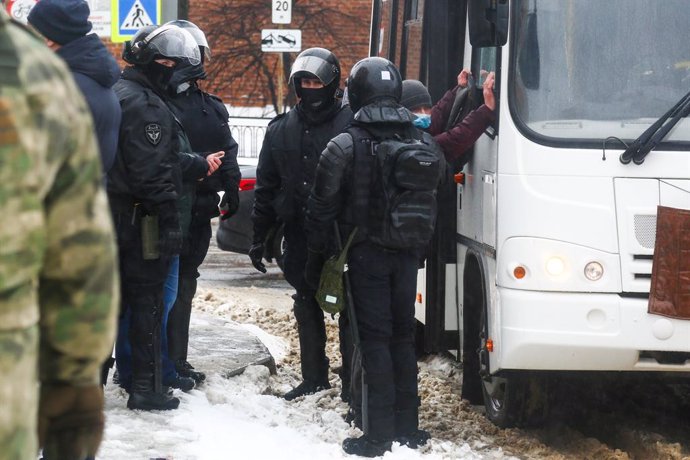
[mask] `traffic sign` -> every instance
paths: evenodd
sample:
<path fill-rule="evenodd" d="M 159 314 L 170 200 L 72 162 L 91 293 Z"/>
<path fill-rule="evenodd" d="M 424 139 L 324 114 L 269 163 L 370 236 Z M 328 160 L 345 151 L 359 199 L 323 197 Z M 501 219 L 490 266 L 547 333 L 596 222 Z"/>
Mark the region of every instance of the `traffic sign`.
<path fill-rule="evenodd" d="M 14 19 L 25 24 L 27 23 L 27 18 L 30 11 L 32 7 L 36 4 L 36 0 L 10 0 L 5 2 L 5 6 L 6 10 L 10 15 Z"/>
<path fill-rule="evenodd" d="M 301 51 L 301 30 L 297 29 L 265 29 L 261 31 L 261 50 L 264 52 L 297 52 Z"/>
<path fill-rule="evenodd" d="M 158 25 L 161 21 L 161 0 L 111 0 L 112 22 L 112 42 L 123 42 L 129 40 L 140 28 L 150 25 Z"/>
<path fill-rule="evenodd" d="M 272 0 L 272 23 L 277 24 L 291 24 L 292 0 Z"/>

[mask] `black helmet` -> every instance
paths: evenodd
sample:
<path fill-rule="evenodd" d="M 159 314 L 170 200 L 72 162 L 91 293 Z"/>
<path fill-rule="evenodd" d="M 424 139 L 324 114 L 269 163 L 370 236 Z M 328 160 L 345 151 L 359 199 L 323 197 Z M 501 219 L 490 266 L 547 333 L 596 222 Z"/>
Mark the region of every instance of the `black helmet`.
<path fill-rule="evenodd" d="M 171 59 L 177 62 L 185 62 L 192 65 L 197 65 L 201 63 L 201 55 L 196 41 L 190 33 L 183 29 L 174 25 L 163 25 L 150 32 L 140 39 L 131 41 L 131 59 L 130 63 L 146 66 L 156 59 L 163 58 Z"/>
<path fill-rule="evenodd" d="M 195 24 L 190 21 L 181 19 L 166 22 L 166 26 L 168 24 L 177 26 L 186 30 L 192 35 L 200 49 L 202 54 L 202 61 L 211 61 L 211 52 L 205 33 Z"/>
<path fill-rule="evenodd" d="M 392 99 L 396 102 L 400 101 L 402 90 L 402 79 L 398 69 L 391 61 L 380 57 L 371 57 L 360 60 L 353 66 L 347 81 L 347 86 L 349 103 L 354 113 L 364 106 L 377 100 L 387 98 Z"/>
<path fill-rule="evenodd" d="M 149 34 L 159 27 L 155 25 L 149 25 L 141 28 L 132 36 L 131 40 L 126 41 L 123 48 L 122 57 L 125 62 L 132 64 L 136 64 L 138 63 L 132 52 L 132 44 L 140 41 L 147 37 Z"/>
<path fill-rule="evenodd" d="M 294 80 L 302 77 L 319 79 L 324 86 L 332 89 L 331 95 L 334 95 L 339 85 L 341 70 L 339 62 L 335 55 L 327 49 L 316 47 L 307 49 L 299 54 L 292 65 L 289 82 L 294 85 L 296 94 L 301 97 L 301 85 Z"/>

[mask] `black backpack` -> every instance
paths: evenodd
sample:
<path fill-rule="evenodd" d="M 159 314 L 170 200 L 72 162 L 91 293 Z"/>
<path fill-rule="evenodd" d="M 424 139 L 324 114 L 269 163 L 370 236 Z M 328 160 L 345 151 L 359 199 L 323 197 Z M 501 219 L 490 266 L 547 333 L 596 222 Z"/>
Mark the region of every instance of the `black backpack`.
<path fill-rule="evenodd" d="M 400 249 L 412 249 L 427 246 L 433 234 L 437 211 L 436 192 L 445 168 L 445 163 L 440 149 L 429 135 L 415 129 L 418 138 L 395 138 L 377 139 L 362 128 L 352 127 L 347 130 L 352 136 L 354 143 L 353 192 L 355 196 L 354 221 L 359 227 L 364 229 L 368 240 L 387 248 Z"/>

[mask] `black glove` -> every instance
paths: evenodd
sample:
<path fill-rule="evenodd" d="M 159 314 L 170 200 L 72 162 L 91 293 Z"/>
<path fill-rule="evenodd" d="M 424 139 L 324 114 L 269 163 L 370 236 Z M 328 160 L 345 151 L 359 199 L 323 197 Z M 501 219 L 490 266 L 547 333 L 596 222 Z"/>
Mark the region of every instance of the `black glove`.
<path fill-rule="evenodd" d="M 304 278 L 307 285 L 313 289 L 317 289 L 319 285 L 321 274 L 325 260 L 323 253 L 309 249 L 308 251 L 308 255 L 304 271 Z"/>
<path fill-rule="evenodd" d="M 261 262 L 264 254 L 265 247 L 263 243 L 254 243 L 250 248 L 248 254 L 251 260 L 254 267 L 259 271 L 263 273 L 267 272 L 265 265 Z"/>
<path fill-rule="evenodd" d="M 239 197 L 238 190 L 234 190 L 230 191 L 226 190 L 224 193 L 219 205 L 221 212 L 220 219 L 225 220 L 229 218 L 234 215 L 237 211 L 239 207 Z"/>
<path fill-rule="evenodd" d="M 179 220 L 179 214 L 175 202 L 167 202 L 162 204 L 158 208 L 159 234 L 159 251 L 161 255 L 172 256 L 180 253 L 183 241 Z"/>
<path fill-rule="evenodd" d="M 100 385 L 94 385 L 79 387 L 64 384 L 56 385 L 43 384 L 41 390 L 38 425 L 39 443 L 43 450 L 44 457 L 50 460 L 57 459 L 83 459 L 95 457 L 97 451 L 102 438 L 104 423 L 103 406 L 104 402 L 103 391 Z"/>

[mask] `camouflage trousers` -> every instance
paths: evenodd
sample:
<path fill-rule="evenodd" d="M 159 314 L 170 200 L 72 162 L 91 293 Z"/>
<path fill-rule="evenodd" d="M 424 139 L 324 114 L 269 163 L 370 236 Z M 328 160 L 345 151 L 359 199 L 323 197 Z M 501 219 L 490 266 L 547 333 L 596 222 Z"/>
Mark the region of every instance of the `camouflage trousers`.
<path fill-rule="evenodd" d="M 36 459 L 38 455 L 37 424 L 37 416 L 39 391 L 37 370 L 38 366 L 38 343 L 39 331 L 38 326 L 28 328 L 0 332 L 0 460 L 13 460 Z"/>

